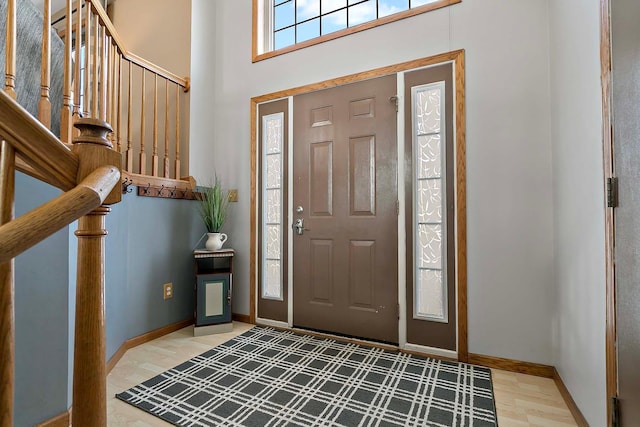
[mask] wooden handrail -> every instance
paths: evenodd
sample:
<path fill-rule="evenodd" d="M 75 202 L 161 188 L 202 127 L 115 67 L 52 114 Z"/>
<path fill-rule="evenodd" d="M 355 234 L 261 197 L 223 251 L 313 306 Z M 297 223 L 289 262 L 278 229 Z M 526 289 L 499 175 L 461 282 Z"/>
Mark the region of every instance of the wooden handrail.
<path fill-rule="evenodd" d="M 62 228 L 99 207 L 120 179 L 120 171 L 114 166 L 104 166 L 97 169 L 81 182 L 78 186 L 43 205 L 0 227 L 0 264 L 8 261 Z"/>
<path fill-rule="evenodd" d="M 4 92 L 0 92 L 0 136 L 9 142 L 16 150 L 22 159 L 47 178 L 48 182 L 65 191 L 75 188 L 79 162 L 78 158 L 43 125 L 29 114 L 25 109 Z"/>

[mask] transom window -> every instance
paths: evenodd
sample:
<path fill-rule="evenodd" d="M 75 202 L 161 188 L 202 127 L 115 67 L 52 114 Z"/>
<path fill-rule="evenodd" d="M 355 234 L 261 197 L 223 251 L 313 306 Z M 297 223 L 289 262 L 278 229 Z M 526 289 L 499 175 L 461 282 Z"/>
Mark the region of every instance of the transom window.
<path fill-rule="evenodd" d="M 462 0 L 254 0 L 254 25 L 258 27 L 254 34 L 254 61 L 339 37 L 379 25 L 460 2 Z"/>

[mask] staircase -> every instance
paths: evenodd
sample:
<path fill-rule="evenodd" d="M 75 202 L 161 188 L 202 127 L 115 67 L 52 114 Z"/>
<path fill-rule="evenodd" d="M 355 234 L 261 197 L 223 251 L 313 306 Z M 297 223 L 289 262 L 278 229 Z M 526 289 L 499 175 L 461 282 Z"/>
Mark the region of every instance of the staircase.
<path fill-rule="evenodd" d="M 189 81 L 138 57 L 126 49 L 101 4 L 95 0 L 66 0 L 65 9 L 52 18 L 50 0 L 45 0 L 42 12 L 25 0 L 0 0 L 0 29 L 6 33 L 6 44 L 0 58 L 5 70 L 4 89 L 0 94 L 0 427 L 13 427 L 14 365 L 14 275 L 13 258 L 62 228 L 78 220 L 77 284 L 72 425 L 81 426 L 106 426 L 106 398 L 104 291 L 104 253 L 105 219 L 111 205 L 121 201 L 122 184 L 192 190 L 195 185 L 180 157 L 187 147 L 180 115 L 187 101 Z M 13 218 L 16 169 L 64 191 L 59 197 L 18 218 Z"/>

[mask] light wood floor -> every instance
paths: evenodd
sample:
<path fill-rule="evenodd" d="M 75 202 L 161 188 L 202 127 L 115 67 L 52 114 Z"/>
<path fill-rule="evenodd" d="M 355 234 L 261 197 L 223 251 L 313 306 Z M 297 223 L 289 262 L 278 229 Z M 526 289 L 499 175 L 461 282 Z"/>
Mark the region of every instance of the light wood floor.
<path fill-rule="evenodd" d="M 129 350 L 118 363 L 108 376 L 107 391 L 108 425 L 134 427 L 165 426 L 171 425 L 116 399 L 114 395 L 152 377 L 189 359 L 250 329 L 252 325 L 234 322 L 234 332 L 193 338 L 193 327 L 191 326 Z M 559 427 L 576 426 L 572 416 L 565 404 L 553 380 L 493 369 L 494 390 L 499 423 L 500 427 L 542 426 Z"/>

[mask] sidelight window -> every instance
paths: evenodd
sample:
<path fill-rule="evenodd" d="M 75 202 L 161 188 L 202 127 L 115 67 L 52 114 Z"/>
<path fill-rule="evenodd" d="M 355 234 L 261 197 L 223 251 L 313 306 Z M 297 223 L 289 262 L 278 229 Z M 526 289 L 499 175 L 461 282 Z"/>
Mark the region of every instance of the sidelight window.
<path fill-rule="evenodd" d="M 284 128 L 284 112 L 268 115 L 262 117 L 262 140 L 263 189 L 262 198 L 263 202 L 262 221 L 262 235 L 264 239 L 264 249 L 262 253 L 262 298 L 268 299 L 283 300 L 283 220 L 282 216 L 283 194 L 283 160 Z"/>
<path fill-rule="evenodd" d="M 445 91 L 445 82 L 438 82 L 412 88 L 412 105 L 414 184 L 413 228 L 414 232 L 414 318 L 448 322 L 447 306 L 446 271 L 446 240 L 445 188 L 444 171 L 445 167 L 443 99 Z"/>

